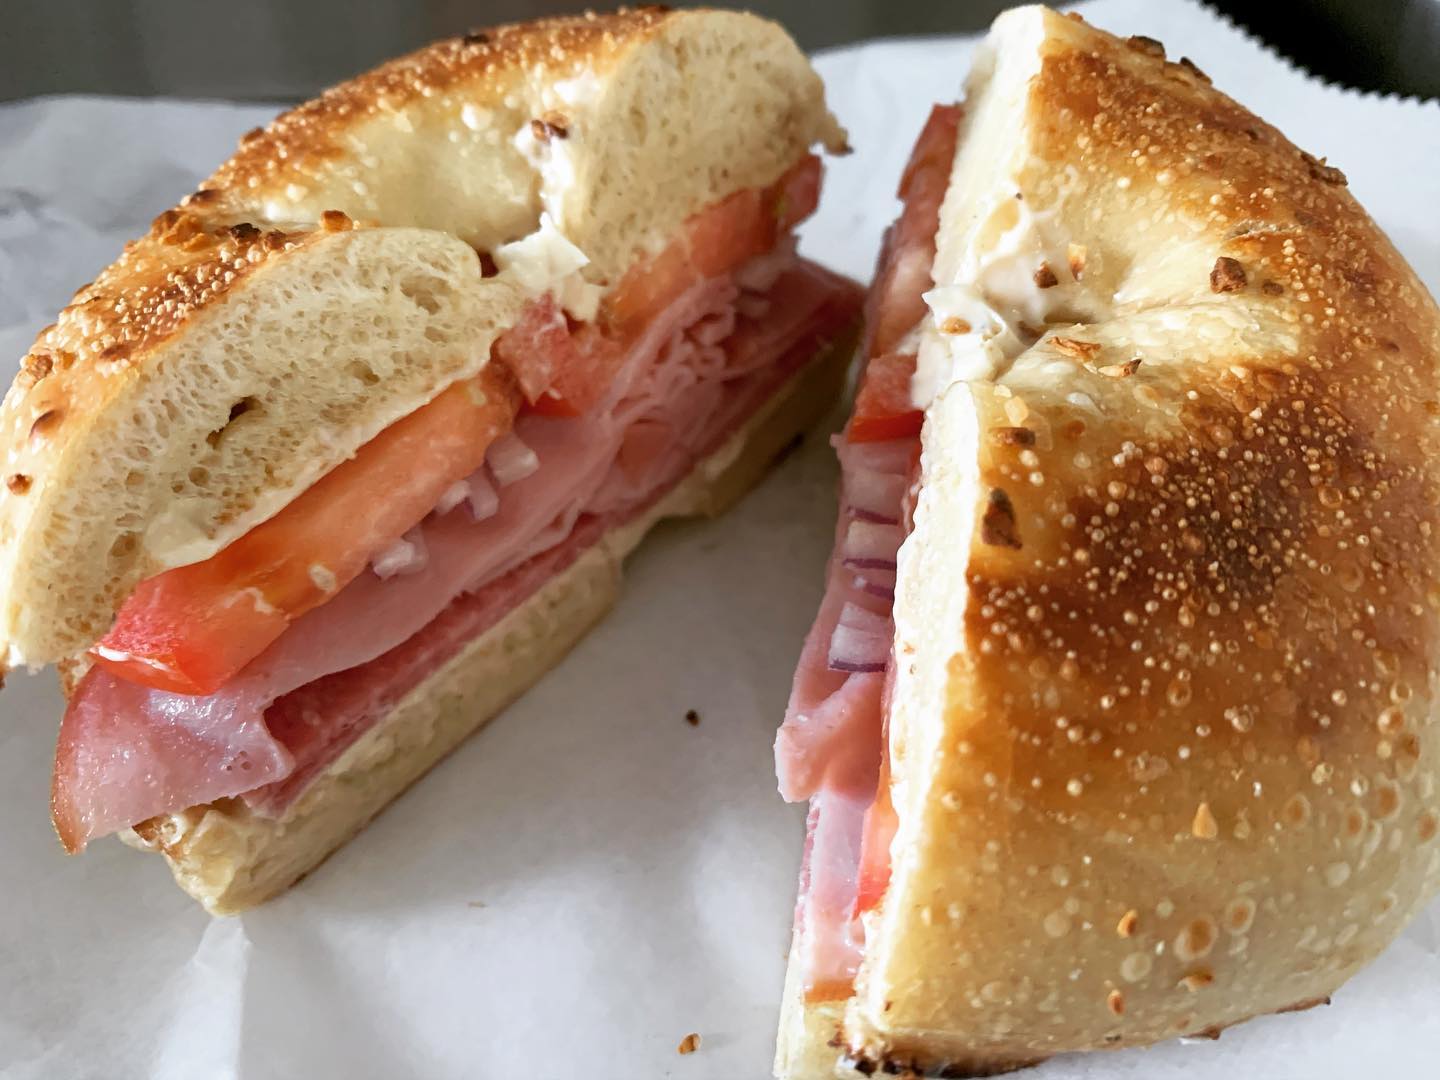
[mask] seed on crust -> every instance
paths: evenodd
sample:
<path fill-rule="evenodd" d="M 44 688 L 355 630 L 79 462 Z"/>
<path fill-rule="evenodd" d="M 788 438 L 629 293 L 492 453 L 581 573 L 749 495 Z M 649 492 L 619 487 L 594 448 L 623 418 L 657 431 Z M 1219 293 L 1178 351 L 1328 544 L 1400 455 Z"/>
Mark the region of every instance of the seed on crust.
<path fill-rule="evenodd" d="M 1112 378 L 1124 378 L 1134 375 L 1142 363 L 1142 359 L 1138 356 L 1130 359 L 1121 364 L 1107 365 L 1101 366 L 1096 370 L 1102 375 Z"/>
<path fill-rule="evenodd" d="M 16 473 L 7 477 L 6 484 L 7 489 L 14 495 L 23 495 L 30 490 L 32 483 L 32 479 L 27 475 Z"/>
<path fill-rule="evenodd" d="M 1210 273 L 1209 281 L 1211 291 L 1220 294 L 1237 291 L 1245 287 L 1247 279 L 1243 266 L 1234 257 L 1220 256 L 1216 261 Z"/>
<path fill-rule="evenodd" d="M 1000 426 L 992 429 L 990 435 L 992 443 L 998 446 L 1030 447 L 1036 444 L 1036 435 L 1032 429 L 1021 426 Z"/>
<path fill-rule="evenodd" d="M 252 242 L 261 236 L 261 230 L 255 225 L 243 222 L 229 227 L 226 231 L 230 237 L 240 243 L 247 243 Z"/>
<path fill-rule="evenodd" d="M 1141 35 L 1134 35 L 1126 38 L 1126 44 L 1138 51 L 1158 58 L 1163 60 L 1166 55 L 1164 44 L 1156 39 Z"/>
<path fill-rule="evenodd" d="M 949 316 L 940 325 L 940 330 L 946 334 L 957 335 L 970 333 L 974 327 L 966 320 L 957 316 Z"/>
<path fill-rule="evenodd" d="M 1278 282 L 1271 280 L 1267 280 L 1261 284 L 1261 290 L 1265 295 L 1274 296 L 1279 296 L 1284 294 L 1284 287 Z"/>
<path fill-rule="evenodd" d="M 1129 909 L 1121 918 L 1117 924 L 1115 933 L 1122 938 L 1129 938 L 1135 933 L 1139 922 L 1139 912 L 1135 909 Z"/>
<path fill-rule="evenodd" d="M 533 135 L 538 141 L 547 142 L 553 138 L 565 140 L 569 133 L 569 122 L 567 117 L 557 111 L 551 110 L 539 118 L 531 120 L 530 127 Z"/>
<path fill-rule="evenodd" d="M 1212 82 L 1209 76 L 1187 57 L 1182 56 L 1178 62 L 1178 66 L 1185 70 L 1201 81 L 1207 84 Z"/>
<path fill-rule="evenodd" d="M 1087 362 L 1100 352 L 1102 347 L 1099 343 L 1064 337 L 1052 337 L 1050 341 L 1051 346 L 1057 351 L 1070 358 L 1082 362 Z"/>
<path fill-rule="evenodd" d="M 1083 245 L 1070 242 L 1067 246 L 1067 262 L 1073 278 L 1078 281 L 1084 272 L 1087 256 L 1087 248 Z"/>
<path fill-rule="evenodd" d="M 1116 1016 L 1122 1016 L 1125 1011 L 1125 1003 L 1123 993 L 1117 988 L 1111 990 L 1107 996 L 1106 1003 L 1109 1010 Z"/>
<path fill-rule="evenodd" d="M 1198 839 L 1213 840 L 1218 836 L 1218 824 L 1208 802 L 1201 802 L 1198 806 L 1192 822 L 1192 834 Z"/>
<path fill-rule="evenodd" d="M 1195 993 L 1214 983 L 1214 975 L 1208 969 L 1200 968 L 1188 973 L 1179 981 L 1179 985 L 1189 992 Z"/>
<path fill-rule="evenodd" d="M 1039 288 L 1046 289 L 1057 286 L 1059 282 L 1054 272 L 1046 262 L 1042 262 L 1033 275 L 1034 284 Z"/>
<path fill-rule="evenodd" d="M 353 222 L 344 212 L 333 209 L 323 211 L 320 217 L 321 227 L 327 232 L 336 232 L 350 230 L 353 226 Z"/>
<path fill-rule="evenodd" d="M 1317 158 L 1304 151 L 1301 151 L 1301 158 L 1309 168 L 1309 172 L 1312 177 L 1326 183 L 1344 185 L 1348 183 L 1346 176 L 1341 170 L 1333 166 L 1327 165 L 1325 157 Z"/>
<path fill-rule="evenodd" d="M 25 372 L 36 382 L 40 381 L 52 373 L 54 366 L 54 359 L 47 353 L 33 353 L 26 357 L 23 364 Z"/>
<path fill-rule="evenodd" d="M 990 492 L 981 524 L 981 541 L 988 545 L 1019 549 L 1023 546 L 1018 534 L 1014 506 L 1004 489 L 994 488 Z"/>

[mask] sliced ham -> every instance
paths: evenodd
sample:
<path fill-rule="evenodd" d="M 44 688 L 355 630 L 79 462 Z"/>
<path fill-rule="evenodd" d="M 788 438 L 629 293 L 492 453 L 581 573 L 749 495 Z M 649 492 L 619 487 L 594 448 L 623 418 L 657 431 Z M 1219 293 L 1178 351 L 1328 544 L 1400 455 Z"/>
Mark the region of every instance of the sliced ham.
<path fill-rule="evenodd" d="M 433 513 L 409 539 L 427 555 L 389 578 L 363 573 L 327 603 L 298 619 L 273 645 L 212 696 L 189 697 L 136 686 L 97 666 L 81 682 L 62 723 L 53 796 L 56 826 L 68 848 L 78 850 L 91 838 L 160 814 L 242 793 L 258 812 L 280 814 L 318 772 L 381 717 L 392 703 L 561 568 L 604 530 L 650 505 L 753 412 L 825 337 L 833 336 L 855 313 L 853 285 L 810 264 L 796 261 L 771 286 L 776 313 L 758 322 L 735 313 L 740 291 L 728 278 L 703 282 L 690 289 L 653 321 L 620 363 L 606 400 L 579 418 L 557 418 L 529 412 L 516 422 L 514 435 L 539 463 L 499 489 L 494 512 L 478 521 L 446 492 L 447 513 Z"/>

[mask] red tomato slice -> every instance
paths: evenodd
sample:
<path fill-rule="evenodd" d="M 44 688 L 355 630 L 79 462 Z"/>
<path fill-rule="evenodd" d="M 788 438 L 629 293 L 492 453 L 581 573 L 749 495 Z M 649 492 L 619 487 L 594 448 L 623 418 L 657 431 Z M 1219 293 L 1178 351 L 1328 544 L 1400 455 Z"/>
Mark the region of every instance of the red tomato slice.
<path fill-rule="evenodd" d="M 530 403 L 532 410 L 543 415 L 562 417 L 579 416 L 597 406 L 607 395 L 626 353 L 623 345 L 606 335 L 596 324 L 584 324 L 567 327 L 565 345 L 555 349 L 551 363 L 551 376 L 547 389 Z"/>
<path fill-rule="evenodd" d="M 768 188 L 739 191 L 688 219 L 683 236 L 653 258 L 631 268 L 606 300 L 607 322 L 618 329 L 622 338 L 629 338 L 696 281 L 729 272 L 748 260 L 770 251 L 779 235 L 810 215 L 817 205 L 822 167 L 818 156 L 809 155 Z"/>
<path fill-rule="evenodd" d="M 559 370 L 573 366 L 575 349 L 566 316 L 549 293 L 527 304 L 516 323 L 495 342 L 492 355 L 500 360 L 514 373 L 527 402 L 533 404 L 549 390 Z"/>
<path fill-rule="evenodd" d="M 142 582 L 122 607 L 112 628 L 91 652 L 95 660 L 130 681 L 179 694 L 212 694 L 274 641 L 294 619 L 320 604 L 363 571 L 371 558 L 429 514 L 446 489 L 481 466 L 490 443 L 510 428 L 521 398 L 516 379 L 503 364 L 492 364 L 474 379 L 455 384 L 419 410 L 389 426 L 278 513 L 204 562 L 176 568 Z"/>
<path fill-rule="evenodd" d="M 770 189 L 775 193 L 774 203 L 778 232 L 785 233 L 813 214 L 818 206 L 823 169 L 821 158 L 812 154 L 804 159 Z"/>
<path fill-rule="evenodd" d="M 897 356 L 894 349 L 926 313 L 923 295 L 930 285 L 939 210 L 950 176 L 957 138 L 960 110 L 959 106 L 935 106 L 916 145 L 898 190 L 904 204 L 901 215 L 885 236 L 871 300 L 867 365 L 847 434 L 852 441 L 882 440 L 918 434 L 923 418 L 910 401 L 909 380 L 914 370 L 914 356 Z"/>
<path fill-rule="evenodd" d="M 911 401 L 910 386 L 915 370 L 916 359 L 913 354 L 886 353 L 872 358 L 865 367 L 846 434 L 850 442 L 883 441 L 919 435 L 924 415 Z"/>
<path fill-rule="evenodd" d="M 857 915 L 873 909 L 879 902 L 887 890 L 891 874 L 891 845 L 898 826 L 898 820 L 890 796 L 889 762 L 887 753 L 882 761 L 877 797 L 867 812 L 863 829 L 858 877 L 858 887 L 855 911 Z"/>

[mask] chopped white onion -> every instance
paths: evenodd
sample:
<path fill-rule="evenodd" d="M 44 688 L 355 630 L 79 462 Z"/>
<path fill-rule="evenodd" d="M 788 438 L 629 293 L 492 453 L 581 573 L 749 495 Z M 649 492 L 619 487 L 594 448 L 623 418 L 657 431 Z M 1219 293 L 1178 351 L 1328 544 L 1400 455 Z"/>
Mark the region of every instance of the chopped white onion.
<path fill-rule="evenodd" d="M 842 610 L 839 621 L 831 639 L 826 665 L 833 670 L 862 673 L 883 671 L 887 665 L 892 637 L 889 619 L 848 601 Z"/>
<path fill-rule="evenodd" d="M 891 568 L 895 566 L 898 550 L 904 538 L 901 528 L 894 524 L 883 524 L 854 518 L 847 526 L 842 553 L 845 565 L 854 568 L 880 567 Z"/>
<path fill-rule="evenodd" d="M 853 471 L 866 471 L 908 476 L 911 466 L 915 442 L 909 438 L 877 442 L 850 442 L 841 435 L 836 435 L 832 439 L 847 475 Z"/>
<path fill-rule="evenodd" d="M 540 466 L 538 455 L 512 432 L 507 432 L 493 443 L 487 453 L 487 462 L 497 484 L 502 487 L 511 485 L 533 474 Z"/>
<path fill-rule="evenodd" d="M 428 551 L 419 528 L 412 530 L 372 560 L 371 569 L 381 580 L 421 572 L 428 564 Z"/>
<path fill-rule="evenodd" d="M 493 516 L 498 511 L 499 497 L 494 487 L 482 471 L 473 475 L 467 482 L 468 491 L 466 501 L 472 519 L 478 522 Z"/>
<path fill-rule="evenodd" d="M 776 281 L 796 261 L 796 243 L 794 237 L 786 237 L 779 241 L 771 251 L 748 261 L 735 272 L 734 281 L 743 290 L 760 293 L 768 291 Z"/>
<path fill-rule="evenodd" d="M 844 480 L 844 498 L 853 515 L 870 521 L 893 524 L 898 522 L 905 490 L 905 478 L 901 475 L 857 469 L 847 471 Z"/>
<path fill-rule="evenodd" d="M 434 510 L 436 514 L 442 516 L 449 513 L 466 500 L 470 493 L 470 489 L 467 481 L 461 480 L 452 485 L 443 493 Z"/>

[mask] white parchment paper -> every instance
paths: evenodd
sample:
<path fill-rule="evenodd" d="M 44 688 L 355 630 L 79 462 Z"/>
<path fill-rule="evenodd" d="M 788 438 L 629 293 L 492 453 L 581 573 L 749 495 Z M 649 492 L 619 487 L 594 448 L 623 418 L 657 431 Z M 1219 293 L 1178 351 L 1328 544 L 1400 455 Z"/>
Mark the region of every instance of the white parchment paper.
<path fill-rule="evenodd" d="M 172 886 L 162 863 L 105 841 L 75 860 L 61 855 L 47 821 L 49 767 L 61 701 L 49 678 L 11 678 L 0 712 L 0 1078 L 22 1078 L 437 1077 L 768 1077 L 804 815 L 775 796 L 770 747 L 802 636 L 817 604 L 834 515 L 832 459 L 817 436 L 722 523 L 665 526 L 633 560 L 619 609 L 553 673 L 288 896 L 244 917 L 213 922 Z M 187 191 L 272 110 L 223 104 L 60 98 L 0 107 L 0 375 L 7 383 L 33 335 L 128 238 Z M 1102 0 L 1083 8 L 1091 20 L 1123 34 L 1144 33 L 1195 59 L 1221 87 L 1347 172 L 1353 189 L 1431 286 L 1440 291 L 1440 106 L 1358 96 L 1311 81 L 1191 3 Z M 1030 1075 L 1041 1078 L 1432 1077 L 1440 1074 L 1440 906 L 1435 906 L 1326 1009 L 1254 1022 L 1209 1043 L 1055 1061 Z M 871 44 L 823 55 L 818 63 L 859 154 L 832 164 L 824 206 L 804 232 L 809 253 L 861 279 L 868 277 L 902 162 L 931 103 L 958 95 L 973 43 L 951 39 Z M 691 1030 L 703 1035 L 700 1052 L 681 1058 L 675 1046 Z"/>

